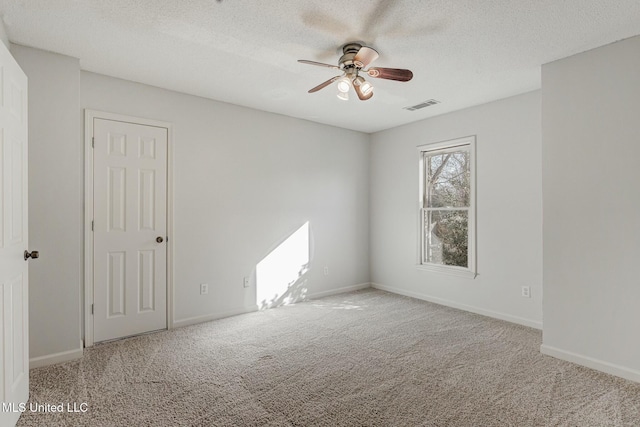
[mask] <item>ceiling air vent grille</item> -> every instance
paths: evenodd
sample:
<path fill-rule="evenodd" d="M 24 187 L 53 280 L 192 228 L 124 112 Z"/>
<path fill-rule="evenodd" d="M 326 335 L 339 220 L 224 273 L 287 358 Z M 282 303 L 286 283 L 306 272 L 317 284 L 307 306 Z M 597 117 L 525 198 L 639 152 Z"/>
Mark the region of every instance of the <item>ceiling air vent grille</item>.
<path fill-rule="evenodd" d="M 441 102 L 434 99 L 430 99 L 418 104 L 417 104 L 413 106 L 405 107 L 403 108 L 409 111 L 413 111 L 427 107 L 438 104 Z"/>

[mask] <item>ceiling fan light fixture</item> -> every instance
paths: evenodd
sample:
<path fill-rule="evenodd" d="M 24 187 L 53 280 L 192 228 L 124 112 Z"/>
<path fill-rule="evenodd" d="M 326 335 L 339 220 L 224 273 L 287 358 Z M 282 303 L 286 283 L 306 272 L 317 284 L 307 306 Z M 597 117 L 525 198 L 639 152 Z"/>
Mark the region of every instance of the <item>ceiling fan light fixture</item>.
<path fill-rule="evenodd" d="M 369 93 L 373 91 L 373 86 L 367 81 L 363 79 L 363 81 L 359 86 L 361 91 L 364 95 L 368 95 Z"/>
<path fill-rule="evenodd" d="M 360 100 L 366 100 L 370 99 L 373 95 L 373 86 L 361 76 L 357 76 L 357 77 L 353 79 L 353 83 L 354 89 Z"/>
<path fill-rule="evenodd" d="M 373 87 L 371 83 L 367 81 L 362 77 L 358 76 L 353 79 L 353 83 L 354 87 L 359 87 L 361 92 L 364 94 L 367 94 L 373 90 Z"/>
<path fill-rule="evenodd" d="M 348 101 L 349 99 L 349 97 L 348 92 L 344 92 L 338 91 L 337 97 L 341 100 Z"/>
<path fill-rule="evenodd" d="M 346 76 L 341 78 L 337 81 L 337 87 L 339 92 L 342 93 L 348 93 L 349 90 L 351 86 L 351 82 Z"/>

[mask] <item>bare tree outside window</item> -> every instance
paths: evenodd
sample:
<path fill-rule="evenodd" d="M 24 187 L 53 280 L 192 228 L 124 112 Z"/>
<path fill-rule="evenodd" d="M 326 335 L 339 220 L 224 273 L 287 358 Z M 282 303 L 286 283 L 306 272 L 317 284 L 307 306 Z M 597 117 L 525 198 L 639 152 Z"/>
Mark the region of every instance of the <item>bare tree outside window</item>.
<path fill-rule="evenodd" d="M 440 150 L 423 152 L 424 170 L 423 220 L 423 263 L 469 268 L 469 213 L 471 202 L 471 154 L 468 145 Z"/>

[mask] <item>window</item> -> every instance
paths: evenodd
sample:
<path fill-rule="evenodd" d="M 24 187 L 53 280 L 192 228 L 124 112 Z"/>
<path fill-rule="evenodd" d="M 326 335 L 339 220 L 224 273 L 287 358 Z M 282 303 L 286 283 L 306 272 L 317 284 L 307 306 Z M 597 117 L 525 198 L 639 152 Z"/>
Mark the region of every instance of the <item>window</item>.
<path fill-rule="evenodd" d="M 420 267 L 431 270 L 472 277 L 476 275 L 475 258 L 475 137 L 467 137 L 441 143 L 420 146 L 420 205 Z"/>

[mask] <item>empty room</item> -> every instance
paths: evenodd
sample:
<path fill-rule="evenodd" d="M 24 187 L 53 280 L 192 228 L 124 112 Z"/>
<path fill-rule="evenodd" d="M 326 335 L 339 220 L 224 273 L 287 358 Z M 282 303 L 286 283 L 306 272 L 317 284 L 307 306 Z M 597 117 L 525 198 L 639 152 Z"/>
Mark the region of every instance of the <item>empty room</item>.
<path fill-rule="evenodd" d="M 0 0 L 0 395 L 0 426 L 640 426 L 640 283 L 637 266 L 640 255 L 640 5 L 637 0 L 524 1 L 358 0 L 347 2 L 212 0 Z"/>

